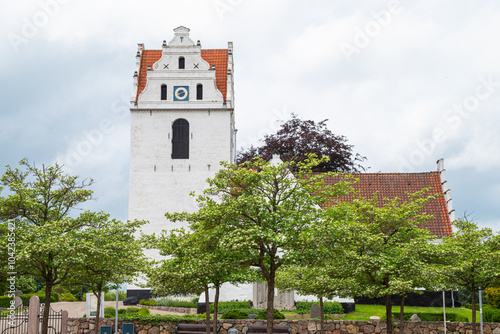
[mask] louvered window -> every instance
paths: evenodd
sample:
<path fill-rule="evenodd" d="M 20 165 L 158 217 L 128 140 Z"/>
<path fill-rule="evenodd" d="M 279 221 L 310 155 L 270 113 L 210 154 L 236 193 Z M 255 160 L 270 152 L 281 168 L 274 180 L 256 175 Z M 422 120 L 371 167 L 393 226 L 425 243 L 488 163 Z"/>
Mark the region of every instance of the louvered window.
<path fill-rule="evenodd" d="M 172 140 L 172 159 L 189 159 L 189 124 L 187 120 L 183 119 L 178 119 L 173 123 L 172 128 L 173 137 Z"/>
<path fill-rule="evenodd" d="M 196 99 L 199 100 L 203 100 L 203 86 L 202 84 L 198 84 L 197 86 L 196 95 Z"/>
<path fill-rule="evenodd" d="M 161 100 L 167 100 L 167 86 L 165 85 L 161 85 Z"/>

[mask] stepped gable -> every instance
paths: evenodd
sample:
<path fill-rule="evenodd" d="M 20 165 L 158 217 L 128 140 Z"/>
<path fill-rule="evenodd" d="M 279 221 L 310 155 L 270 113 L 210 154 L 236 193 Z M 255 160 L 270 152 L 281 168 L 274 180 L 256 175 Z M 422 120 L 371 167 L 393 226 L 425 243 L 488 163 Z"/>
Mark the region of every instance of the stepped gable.
<path fill-rule="evenodd" d="M 218 89 L 222 94 L 226 103 L 227 89 L 228 55 L 228 49 L 201 49 L 201 57 L 210 64 L 210 66 L 214 65 L 216 69 L 216 85 Z M 141 62 L 138 77 L 138 89 L 135 101 L 137 103 L 139 95 L 141 94 L 145 87 L 147 82 L 147 70 L 148 66 L 151 66 L 161 58 L 162 54 L 162 50 L 143 50 L 141 56 Z"/>

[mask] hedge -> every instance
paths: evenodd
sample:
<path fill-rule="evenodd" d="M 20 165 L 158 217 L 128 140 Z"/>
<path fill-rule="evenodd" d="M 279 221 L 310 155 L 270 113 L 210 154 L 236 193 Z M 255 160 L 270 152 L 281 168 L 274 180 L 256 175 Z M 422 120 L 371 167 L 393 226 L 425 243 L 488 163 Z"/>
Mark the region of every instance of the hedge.
<path fill-rule="evenodd" d="M 338 302 L 324 302 L 323 304 L 324 314 L 344 314 L 344 311 L 342 305 Z M 309 313 L 313 304 L 317 304 L 317 302 L 308 302 L 302 301 L 304 302 L 297 302 L 296 306 L 296 310 L 297 310 L 299 314 Z"/>
<path fill-rule="evenodd" d="M 255 318 L 256 319 L 267 319 L 267 309 L 264 309 L 260 310 Z M 285 317 L 283 313 L 278 310 L 274 309 L 273 312 L 273 318 L 276 319 L 285 319 Z"/>
<path fill-rule="evenodd" d="M 483 308 L 484 321 L 487 322 L 493 322 L 500 323 L 500 309 L 496 309 L 488 305 L 484 305 Z"/>
<path fill-rule="evenodd" d="M 0 296 L 0 308 L 9 308 L 11 304 L 10 303 L 12 299 L 11 297 L 5 296 Z"/>
<path fill-rule="evenodd" d="M 238 309 L 249 309 L 252 307 L 250 302 L 248 301 L 230 301 L 228 302 L 219 302 L 218 305 L 218 312 L 222 313 L 226 311 Z M 214 304 L 210 302 L 210 312 L 213 313 L 214 311 Z"/>
<path fill-rule="evenodd" d="M 245 310 L 229 310 L 222 315 L 221 319 L 247 319 L 249 314 L 249 312 Z"/>
<path fill-rule="evenodd" d="M 410 320 L 412 315 L 415 314 L 423 321 L 443 321 L 444 317 L 442 313 L 437 313 L 417 312 L 404 312 L 404 320 Z M 453 322 L 467 322 L 469 321 L 467 317 L 453 312 L 446 312 L 446 320 Z M 400 316 L 399 312 L 392 313 L 394 320 L 398 320 Z"/>
<path fill-rule="evenodd" d="M 38 296 L 40 300 L 40 303 L 44 303 L 45 299 L 45 294 L 43 293 L 37 293 L 33 294 L 27 294 L 20 296 L 23 302 L 24 307 L 25 306 L 29 306 L 29 301 L 32 296 Z M 52 291 L 50 301 L 53 302 L 58 302 L 59 300 L 59 296 L 57 293 L 53 292 Z"/>

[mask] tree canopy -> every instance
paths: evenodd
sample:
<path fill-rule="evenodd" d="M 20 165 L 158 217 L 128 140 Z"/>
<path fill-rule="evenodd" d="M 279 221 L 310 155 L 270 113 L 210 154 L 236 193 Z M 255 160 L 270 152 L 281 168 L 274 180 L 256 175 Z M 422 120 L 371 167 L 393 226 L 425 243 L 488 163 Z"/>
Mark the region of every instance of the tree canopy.
<path fill-rule="evenodd" d="M 88 287 L 94 293 L 97 298 L 96 331 L 99 331 L 99 324 L 101 295 L 105 289 L 110 288 L 109 284 L 118 285 L 131 282 L 138 272 L 142 270 L 146 264 L 146 259 L 143 253 L 142 244 L 133 235 L 146 221 L 133 221 L 123 222 L 115 219 L 111 219 L 109 214 L 102 212 L 85 212 L 79 217 L 89 225 L 82 233 L 82 237 L 79 241 L 79 250 L 82 258 L 77 264 L 71 274 L 68 283 L 82 284 Z"/>
<path fill-rule="evenodd" d="M 360 163 L 367 159 L 359 154 L 353 152 L 353 145 L 348 144 L 345 136 L 337 135 L 333 134 L 326 126 L 327 119 L 320 122 L 316 122 L 311 120 L 301 120 L 296 114 L 292 114 L 291 119 L 281 124 L 281 127 L 275 134 L 267 135 L 261 140 L 263 144 L 258 147 L 251 146 L 249 149 L 242 149 L 238 152 L 237 159 L 238 164 L 254 159 L 256 157 L 267 159 L 272 153 L 276 152 L 281 155 L 283 160 L 305 161 L 308 154 L 314 154 L 318 157 L 326 156 L 330 159 L 322 161 L 319 165 L 313 167 L 313 171 L 350 172 L 358 172 L 366 170 Z"/>
<path fill-rule="evenodd" d="M 443 242 L 437 245 L 437 256 L 434 260 L 438 267 L 437 271 L 443 283 L 449 287 L 455 288 L 460 287 L 466 288 L 471 296 L 473 332 L 476 332 L 476 305 L 475 295 L 480 289 L 483 290 L 491 285 L 500 284 L 500 234 L 494 234 L 491 229 L 487 228 L 479 229 L 476 223 L 469 221 L 466 217 L 454 221 L 453 224 L 458 230 L 451 235 L 453 236 L 443 238 Z"/>
<path fill-rule="evenodd" d="M 209 187 L 198 199 L 201 209 L 194 213 L 182 213 L 179 219 L 200 222 L 205 230 L 217 231 L 217 241 L 227 252 L 239 255 L 233 261 L 239 265 L 257 267 L 268 287 L 267 295 L 268 333 L 272 333 L 275 279 L 277 270 L 294 262 L 291 256 L 296 249 L 301 247 L 301 234 L 304 230 L 311 229 L 316 222 L 320 221 L 323 213 L 320 205 L 331 199 L 346 193 L 349 182 L 340 182 L 334 185 L 325 185 L 322 179 L 333 174 L 327 173 L 313 173 L 311 168 L 326 161 L 328 157 L 320 159 L 311 156 L 302 162 L 291 161 L 283 163 L 272 160 L 268 162 L 261 159 L 256 159 L 237 165 L 222 162 L 223 168 L 213 178 L 208 180 Z"/>
<path fill-rule="evenodd" d="M 337 271 L 333 272 L 338 281 L 335 286 L 340 295 L 376 297 L 386 297 L 386 311 L 387 333 L 392 334 L 392 312 L 391 295 L 396 294 L 402 295 L 415 289 L 429 286 L 430 275 L 424 260 L 424 254 L 419 253 L 426 251 L 431 237 L 427 230 L 419 228 L 431 216 L 421 211 L 424 203 L 435 196 L 425 195 L 428 189 L 424 189 L 414 194 L 407 194 L 407 198 L 384 199 L 380 204 L 375 193 L 371 199 L 357 198 L 352 203 L 326 210 L 327 214 L 335 220 L 339 220 L 339 215 L 344 216 L 346 220 L 343 227 L 332 225 L 326 219 L 322 229 L 314 230 L 318 235 L 318 240 L 326 242 L 325 247 L 332 250 L 331 261 L 337 264 Z M 330 241 L 328 237 L 320 239 L 320 235 L 329 236 L 341 227 L 342 238 L 337 237 Z M 328 255 L 323 252 L 328 262 Z"/>
<path fill-rule="evenodd" d="M 8 166 L 6 171 L 0 180 L 1 184 L 7 188 L 9 194 L 5 197 L 0 197 L 0 220 L 4 226 L 12 225 L 15 241 L 15 271 L 17 275 L 31 275 L 38 278 L 45 283 L 45 306 L 42 325 L 42 334 L 47 333 L 50 304 L 50 295 L 54 286 L 62 283 L 68 278 L 72 270 L 82 259 L 81 255 L 80 242 L 87 224 L 81 215 L 74 218 L 70 216 L 71 211 L 79 204 L 91 199 L 92 191 L 87 188 L 93 183 L 92 179 L 79 181 L 78 177 L 65 174 L 60 165 L 36 167 L 25 159 L 20 162 L 21 169 Z M 7 244 L 9 234 L 2 233 L 2 243 Z M 2 251 L 6 251 L 8 247 L 2 247 Z"/>

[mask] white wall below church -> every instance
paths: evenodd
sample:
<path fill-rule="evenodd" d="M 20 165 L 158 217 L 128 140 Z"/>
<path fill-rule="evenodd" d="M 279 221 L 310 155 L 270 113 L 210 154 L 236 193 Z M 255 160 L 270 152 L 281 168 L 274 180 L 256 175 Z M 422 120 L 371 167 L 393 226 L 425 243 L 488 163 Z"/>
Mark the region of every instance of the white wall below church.
<path fill-rule="evenodd" d="M 228 283 L 224 283 L 220 288 L 219 301 L 231 301 L 235 300 L 242 301 L 247 301 L 252 300 L 253 291 L 252 284 L 245 284 L 235 285 Z M 215 299 L 215 289 L 209 289 L 209 301 L 212 303 Z M 205 303 L 205 293 L 202 293 L 199 299 L 199 303 Z"/>
<path fill-rule="evenodd" d="M 214 176 L 220 168 L 220 161 L 229 161 L 232 157 L 232 116 L 230 110 L 218 111 L 156 111 L 132 111 L 131 120 L 129 219 L 149 220 L 149 224 L 144 226 L 143 232 L 149 234 L 186 226 L 186 224 L 169 222 L 164 216 L 165 212 L 195 212 L 198 208 L 195 197 L 188 195 L 193 191 L 199 195 L 207 186 L 206 180 Z M 171 141 L 172 135 L 172 125 L 175 120 L 184 117 L 189 123 L 189 159 L 171 159 L 172 147 Z"/>

